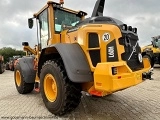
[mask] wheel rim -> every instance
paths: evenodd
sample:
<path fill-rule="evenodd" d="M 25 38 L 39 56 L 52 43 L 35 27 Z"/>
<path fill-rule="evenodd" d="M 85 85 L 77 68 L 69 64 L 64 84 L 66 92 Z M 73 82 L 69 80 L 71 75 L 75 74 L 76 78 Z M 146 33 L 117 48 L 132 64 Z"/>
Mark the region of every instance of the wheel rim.
<path fill-rule="evenodd" d="M 20 86 L 21 82 L 21 75 L 19 71 L 17 69 L 16 74 L 16 82 L 17 86 Z"/>
<path fill-rule="evenodd" d="M 44 79 L 44 91 L 47 98 L 50 102 L 54 102 L 56 100 L 57 96 L 57 85 L 55 79 L 51 74 L 47 74 Z"/>

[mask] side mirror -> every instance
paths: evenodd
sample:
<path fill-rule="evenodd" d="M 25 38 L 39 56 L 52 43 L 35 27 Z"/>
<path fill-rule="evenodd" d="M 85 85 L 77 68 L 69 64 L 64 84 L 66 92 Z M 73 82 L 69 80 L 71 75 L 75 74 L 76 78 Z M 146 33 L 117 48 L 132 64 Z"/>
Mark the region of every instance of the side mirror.
<path fill-rule="evenodd" d="M 34 19 L 30 18 L 28 20 L 28 26 L 31 30 L 33 26 L 33 20 Z"/>
<path fill-rule="evenodd" d="M 22 42 L 22 46 L 29 46 L 29 43 L 27 42 Z"/>

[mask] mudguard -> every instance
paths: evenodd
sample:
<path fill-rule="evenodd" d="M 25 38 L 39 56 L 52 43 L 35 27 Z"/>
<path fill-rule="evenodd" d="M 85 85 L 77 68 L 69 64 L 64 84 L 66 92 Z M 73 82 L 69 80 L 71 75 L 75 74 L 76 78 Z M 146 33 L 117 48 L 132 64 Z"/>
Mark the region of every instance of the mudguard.
<path fill-rule="evenodd" d="M 153 50 L 149 49 L 147 49 L 147 48 L 142 51 L 142 56 L 147 55 L 151 57 L 152 59 L 154 57 Z"/>
<path fill-rule="evenodd" d="M 89 66 L 89 64 L 85 55 L 82 49 L 79 44 L 72 44 L 58 43 L 60 44 L 56 44 L 49 47 L 53 47 L 56 48 L 56 49 L 60 55 L 63 61 L 67 74 L 69 78 L 72 82 L 81 83 L 93 81 L 93 76 Z"/>
<path fill-rule="evenodd" d="M 141 55 L 145 56 L 143 55 L 147 55 L 152 59 L 154 59 L 154 55 L 152 51 L 148 51 L 144 54 Z"/>
<path fill-rule="evenodd" d="M 22 75 L 24 79 L 25 82 L 28 83 L 34 83 L 35 82 L 36 72 L 33 68 L 34 67 L 33 64 L 34 58 L 32 57 L 21 57 L 23 58 L 19 58 L 18 61 L 18 62 L 20 66 L 21 72 L 22 70 Z"/>

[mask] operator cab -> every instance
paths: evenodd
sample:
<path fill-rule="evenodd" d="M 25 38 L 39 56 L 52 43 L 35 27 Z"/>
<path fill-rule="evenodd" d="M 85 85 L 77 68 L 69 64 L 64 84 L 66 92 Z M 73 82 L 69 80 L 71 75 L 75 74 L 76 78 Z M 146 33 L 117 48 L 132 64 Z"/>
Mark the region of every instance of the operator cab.
<path fill-rule="evenodd" d="M 61 42 L 60 41 L 60 36 L 61 32 L 67 29 L 73 28 L 74 26 L 82 20 L 84 19 L 87 14 L 88 13 L 86 13 L 82 11 L 76 11 L 63 7 L 63 4 L 64 2 L 57 3 L 52 1 L 48 1 L 46 5 L 38 12 L 33 15 L 33 18 L 29 18 L 28 20 L 28 24 L 29 28 L 32 28 L 33 26 L 33 19 L 36 18 L 37 24 L 37 32 L 39 31 L 40 40 L 39 42 L 41 46 L 41 49 L 45 48 L 49 45 L 57 43 Z"/>

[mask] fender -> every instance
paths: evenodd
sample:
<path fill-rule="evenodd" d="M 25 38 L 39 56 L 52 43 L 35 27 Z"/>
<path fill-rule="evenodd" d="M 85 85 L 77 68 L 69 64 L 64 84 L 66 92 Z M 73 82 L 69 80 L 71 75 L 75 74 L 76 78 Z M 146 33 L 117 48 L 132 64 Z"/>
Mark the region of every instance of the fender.
<path fill-rule="evenodd" d="M 33 64 L 34 58 L 32 57 L 21 57 L 23 58 L 19 58 L 18 61 L 18 62 L 20 66 L 20 68 L 23 74 L 22 76 L 23 76 L 25 82 L 28 83 L 34 83 L 35 82 L 36 72 L 33 68 L 34 67 Z"/>
<path fill-rule="evenodd" d="M 148 52 L 145 54 L 151 57 L 151 59 L 154 59 L 154 55 L 153 52 Z"/>
<path fill-rule="evenodd" d="M 153 51 L 146 51 L 148 52 L 144 52 L 143 51 L 142 56 L 147 55 L 152 59 L 154 59 L 154 56 Z"/>
<path fill-rule="evenodd" d="M 154 51 L 150 48 L 146 48 L 141 52 L 152 52 Z"/>
<path fill-rule="evenodd" d="M 89 66 L 89 64 L 85 55 L 82 49 L 79 44 L 71 44 L 59 43 L 50 46 L 42 50 L 42 53 L 40 57 L 39 65 L 42 64 L 41 59 L 43 62 L 44 56 L 44 54 L 48 52 L 45 52 L 49 49 L 53 48 L 52 51 L 53 53 L 55 53 L 56 50 L 58 55 L 59 54 L 63 61 L 67 74 L 69 78 L 72 82 L 81 83 L 93 81 L 93 76 Z M 53 55 L 52 53 L 52 59 L 53 59 L 57 56 L 54 54 Z M 39 71 L 40 73 L 40 70 Z"/>
<path fill-rule="evenodd" d="M 153 55 L 154 57 L 153 50 L 148 50 L 147 48 L 142 51 L 142 56 L 147 55 L 151 57 L 152 59 Z"/>

